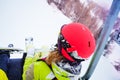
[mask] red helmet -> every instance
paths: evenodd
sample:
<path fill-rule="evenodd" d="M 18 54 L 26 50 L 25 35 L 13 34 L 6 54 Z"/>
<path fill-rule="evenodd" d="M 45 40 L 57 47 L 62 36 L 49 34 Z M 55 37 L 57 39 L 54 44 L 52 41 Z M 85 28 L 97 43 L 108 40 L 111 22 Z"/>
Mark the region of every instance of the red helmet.
<path fill-rule="evenodd" d="M 78 23 L 72 23 L 64 25 L 61 29 L 60 34 L 58 38 L 58 49 L 63 56 L 67 59 L 71 61 L 75 61 L 75 59 L 79 57 L 80 58 L 85 59 L 91 56 L 92 52 L 93 53 L 95 49 L 95 40 L 93 35 L 90 31 L 85 25 Z"/>

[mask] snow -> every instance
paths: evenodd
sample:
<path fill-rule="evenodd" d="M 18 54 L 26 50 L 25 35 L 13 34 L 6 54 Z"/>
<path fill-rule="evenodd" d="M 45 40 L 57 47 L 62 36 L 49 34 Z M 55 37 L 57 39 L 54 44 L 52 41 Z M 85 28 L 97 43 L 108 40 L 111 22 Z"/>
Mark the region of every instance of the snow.
<path fill-rule="evenodd" d="M 115 63 L 114 62 L 120 59 L 120 52 L 119 54 L 120 50 L 120 45 L 119 45 L 114 41 L 112 41 L 110 45 L 108 45 L 112 47 L 111 52 L 112 53 L 110 53 L 108 58 L 111 63 Z M 118 62 L 119 62 L 120 61 L 118 61 Z"/>
<path fill-rule="evenodd" d="M 109 59 L 108 59 L 103 56 L 102 55 L 94 71 L 89 80 L 120 80 L 120 74 L 118 71 L 117 73 L 117 69 L 116 71 L 115 69 L 111 63 L 110 63 Z M 82 63 L 82 68 L 80 77 L 81 76 L 83 76 L 86 72 L 86 70 L 88 67 L 92 57 L 91 58 L 87 60 L 87 61 Z"/>
<path fill-rule="evenodd" d="M 0 47 L 8 47 L 6 46 L 10 43 L 13 43 L 15 47 L 24 49 L 25 45 L 25 38 L 27 37 L 31 37 L 31 35 L 34 39 L 34 46 L 38 48 L 39 48 L 43 45 L 47 45 L 48 46 L 56 43 L 59 32 L 60 27 L 64 24 L 71 22 L 72 21 L 65 16 L 59 11 L 55 8 L 49 6 L 46 2 L 46 0 L 8 0 L 0 0 L 0 29 L 1 27 L 0 36 Z M 118 73 L 110 62 L 109 60 L 102 56 L 101 56 L 100 60 L 93 74 L 90 79 L 91 80 L 120 80 L 120 73 Z M 85 62 L 83 62 L 83 64 L 81 76 L 85 73 L 91 59 L 90 59 Z M 12 57 L 14 57 L 13 55 Z"/>
<path fill-rule="evenodd" d="M 93 74 L 90 79 L 91 80 L 120 80 L 120 73 L 116 72 L 118 71 L 116 70 L 115 69 L 108 59 L 103 56 L 101 56 L 100 60 Z"/>

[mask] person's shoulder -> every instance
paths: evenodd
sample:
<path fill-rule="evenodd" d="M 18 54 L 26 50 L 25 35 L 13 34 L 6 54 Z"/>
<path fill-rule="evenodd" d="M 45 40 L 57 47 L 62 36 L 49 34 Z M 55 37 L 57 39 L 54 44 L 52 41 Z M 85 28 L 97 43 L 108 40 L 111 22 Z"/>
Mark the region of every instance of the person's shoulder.
<path fill-rule="evenodd" d="M 35 66 L 40 65 L 38 66 L 43 65 L 47 65 L 46 61 L 45 63 L 45 58 L 41 58 L 43 59 L 37 59 L 34 63 L 34 65 L 37 65 Z"/>

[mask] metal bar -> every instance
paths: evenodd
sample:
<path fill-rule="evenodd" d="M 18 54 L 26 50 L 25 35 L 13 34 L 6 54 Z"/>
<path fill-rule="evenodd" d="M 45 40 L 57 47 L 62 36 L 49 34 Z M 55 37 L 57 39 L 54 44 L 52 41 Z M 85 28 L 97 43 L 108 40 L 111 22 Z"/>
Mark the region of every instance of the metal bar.
<path fill-rule="evenodd" d="M 120 0 L 113 0 L 110 10 L 109 15 L 107 17 L 105 22 L 103 26 L 103 29 L 97 42 L 97 45 L 95 53 L 93 56 L 88 68 L 86 72 L 82 78 L 80 79 L 83 80 L 88 80 L 91 76 L 92 75 L 99 60 L 103 52 L 105 46 L 109 37 L 110 33 L 113 28 L 116 18 L 117 19 L 120 8 Z"/>

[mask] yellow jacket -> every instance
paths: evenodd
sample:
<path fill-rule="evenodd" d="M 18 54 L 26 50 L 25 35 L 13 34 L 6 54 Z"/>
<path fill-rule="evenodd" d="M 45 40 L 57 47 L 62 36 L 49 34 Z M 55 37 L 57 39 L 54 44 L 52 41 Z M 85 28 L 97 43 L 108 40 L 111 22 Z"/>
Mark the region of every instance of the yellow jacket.
<path fill-rule="evenodd" d="M 6 73 L 1 69 L 0 70 L 0 80 L 8 80 Z"/>

